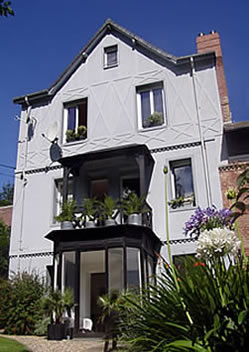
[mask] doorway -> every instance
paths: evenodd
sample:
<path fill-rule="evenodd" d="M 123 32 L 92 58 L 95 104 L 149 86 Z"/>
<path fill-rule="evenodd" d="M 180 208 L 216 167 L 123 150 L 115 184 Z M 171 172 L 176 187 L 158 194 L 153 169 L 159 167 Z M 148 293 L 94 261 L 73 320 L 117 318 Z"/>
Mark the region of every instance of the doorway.
<path fill-rule="evenodd" d="M 103 326 L 99 322 L 101 312 L 101 308 L 98 304 L 99 297 L 107 293 L 106 281 L 105 258 L 105 250 L 99 250 L 95 251 L 81 252 L 80 263 L 80 328 L 83 329 L 84 319 L 91 319 L 93 323 L 93 332 L 99 332 L 103 331 Z"/>
<path fill-rule="evenodd" d="M 106 285 L 106 274 L 104 273 L 92 273 L 91 276 L 91 319 L 93 323 L 93 330 L 96 332 L 104 332 L 104 327 L 102 323 L 100 321 L 101 312 L 102 310 L 98 302 L 100 296 L 104 296 L 107 292 Z"/>

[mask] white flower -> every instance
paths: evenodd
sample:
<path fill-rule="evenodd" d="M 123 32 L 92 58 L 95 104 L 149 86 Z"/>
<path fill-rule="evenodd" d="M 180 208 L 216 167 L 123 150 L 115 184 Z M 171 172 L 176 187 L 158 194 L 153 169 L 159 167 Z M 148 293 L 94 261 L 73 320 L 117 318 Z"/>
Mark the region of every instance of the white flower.
<path fill-rule="evenodd" d="M 241 244 L 236 235 L 233 231 L 226 228 L 215 228 L 211 230 L 206 230 L 201 233 L 198 239 L 197 244 L 196 257 L 200 259 L 208 259 L 212 257 L 222 256 L 231 255 L 229 254 L 236 256 L 241 246 Z"/>

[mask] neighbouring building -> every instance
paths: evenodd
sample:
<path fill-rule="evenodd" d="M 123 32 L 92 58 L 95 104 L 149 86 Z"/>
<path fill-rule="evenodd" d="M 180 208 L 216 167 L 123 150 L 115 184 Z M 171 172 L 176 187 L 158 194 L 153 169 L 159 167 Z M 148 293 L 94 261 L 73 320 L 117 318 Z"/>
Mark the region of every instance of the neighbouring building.
<path fill-rule="evenodd" d="M 237 178 L 245 169 L 249 169 L 249 121 L 244 122 L 230 123 L 224 125 L 224 130 L 223 139 L 224 147 L 223 149 L 225 152 L 222 158 L 226 163 L 221 163 L 219 169 L 221 182 L 221 186 L 224 203 L 224 207 L 229 207 L 232 205 L 233 201 L 227 199 L 225 195 L 226 191 L 230 188 L 237 188 Z M 249 256 L 249 216 L 248 212 L 238 219 L 239 226 L 241 233 L 245 249 L 246 255 Z"/>
<path fill-rule="evenodd" d="M 183 226 L 197 206 L 206 207 L 215 204 L 218 208 L 223 205 L 219 168 L 228 164 L 227 148 L 224 142 L 224 125 L 231 125 L 231 119 L 219 37 L 215 32 L 197 37 L 197 53 L 188 56 L 174 57 L 157 48 L 112 21 L 108 19 L 57 80 L 47 89 L 15 98 L 14 102 L 21 105 L 22 111 L 20 127 L 10 253 L 10 271 L 37 271 L 51 280 L 54 287 L 73 289 L 77 304 L 75 312 L 75 332 L 81 331 L 85 318 L 91 318 L 95 332 L 100 328 L 97 323 L 99 312 L 97 297 L 111 290 L 144 285 L 157 270 L 157 252 L 167 259 L 166 245 L 165 184 L 164 166 L 168 167 L 167 184 L 169 207 L 169 224 L 171 248 L 175 261 L 179 256 L 195 253 L 195 241 L 183 235 Z M 119 214 L 116 225 L 87 228 L 61 229 L 54 217 L 59 213 L 62 201 L 74 198 L 80 210 L 84 198 L 108 194 L 114 198 L 120 197 L 127 189 L 135 191 L 138 195 L 147 194 L 146 201 L 152 212 L 143 215 L 142 226 L 126 224 L 125 217 Z"/>
<path fill-rule="evenodd" d="M 7 205 L 9 206 L 4 206 L 0 207 L 0 218 L 7 226 L 11 226 L 12 217 L 13 205 Z"/>

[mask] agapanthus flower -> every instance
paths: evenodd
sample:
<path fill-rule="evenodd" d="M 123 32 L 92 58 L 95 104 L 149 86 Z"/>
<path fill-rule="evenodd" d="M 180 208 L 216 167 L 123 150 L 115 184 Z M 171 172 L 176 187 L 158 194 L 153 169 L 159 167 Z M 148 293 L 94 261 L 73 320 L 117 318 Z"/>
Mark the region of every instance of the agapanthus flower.
<path fill-rule="evenodd" d="M 231 228 L 232 226 L 232 210 L 225 208 L 218 210 L 214 205 L 205 209 L 197 208 L 195 212 L 185 224 L 185 226 L 183 230 L 185 235 L 195 236 L 198 237 L 202 231 L 206 230 L 210 230 L 216 228 L 222 228 L 226 227 Z"/>
<path fill-rule="evenodd" d="M 223 257 L 229 255 L 236 256 L 241 247 L 241 244 L 234 231 L 227 228 L 213 228 L 215 229 L 202 231 L 197 241 L 196 258 L 203 260 L 208 260 L 213 257 Z"/>

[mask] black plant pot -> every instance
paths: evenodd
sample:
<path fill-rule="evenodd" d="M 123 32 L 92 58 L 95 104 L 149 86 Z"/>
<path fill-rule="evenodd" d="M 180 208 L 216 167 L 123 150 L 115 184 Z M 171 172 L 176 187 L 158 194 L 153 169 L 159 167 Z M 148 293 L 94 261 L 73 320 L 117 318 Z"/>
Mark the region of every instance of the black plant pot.
<path fill-rule="evenodd" d="M 66 324 L 58 323 L 56 324 L 49 324 L 48 327 L 48 340 L 61 340 L 66 338 Z"/>

